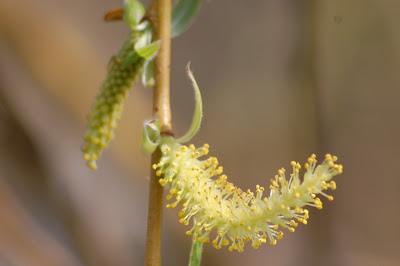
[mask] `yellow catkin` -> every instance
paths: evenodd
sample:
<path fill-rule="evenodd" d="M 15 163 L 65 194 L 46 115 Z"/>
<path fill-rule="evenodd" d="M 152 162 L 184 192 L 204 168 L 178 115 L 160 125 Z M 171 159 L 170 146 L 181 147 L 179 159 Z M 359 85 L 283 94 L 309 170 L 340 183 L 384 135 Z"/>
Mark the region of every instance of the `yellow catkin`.
<path fill-rule="evenodd" d="M 328 154 L 320 165 L 316 165 L 316 156 L 312 155 L 307 162 L 306 171 L 301 181 L 299 177 L 300 163 L 292 162 L 293 173 L 286 179 L 285 170 L 281 169 L 272 181 L 271 190 L 268 197 L 263 196 L 264 187 L 256 186 L 256 192 L 243 191 L 227 181 L 226 175 L 221 175 L 222 167 L 218 166 L 218 161 L 214 156 L 204 159 L 200 158 L 207 154 L 209 146 L 207 144 L 197 149 L 192 145 L 188 147 L 175 143 L 161 145 L 162 156 L 159 163 L 155 165 L 156 170 L 164 173 L 159 183 L 164 186 L 169 185 L 170 189 L 167 199 L 175 198 L 175 202 L 166 206 L 172 208 L 181 203 L 183 207 L 179 214 L 181 224 L 189 224 L 190 218 L 195 218 L 197 222 L 187 233 L 188 235 L 195 234 L 197 241 L 204 242 L 209 242 L 210 233 L 214 228 L 217 232 L 216 237 L 212 242 L 214 247 L 218 249 L 230 244 L 229 250 L 243 251 L 245 242 L 251 241 L 254 248 L 258 248 L 261 244 L 269 242 L 273 246 L 283 237 L 283 231 L 277 231 L 279 227 L 293 232 L 299 223 L 306 224 L 309 217 L 309 213 L 306 207 L 322 208 L 322 202 L 314 196 L 319 194 L 331 199 L 333 198 L 321 191 L 326 188 L 336 189 L 336 183 L 329 181 L 336 175 L 342 173 L 343 167 L 334 162 L 338 159 Z"/>
<path fill-rule="evenodd" d="M 117 54 L 110 59 L 107 76 L 102 85 L 100 92 L 97 96 L 91 112 L 88 116 L 88 125 L 84 137 L 85 142 L 83 147 L 84 159 L 88 162 L 88 166 L 93 169 L 97 168 L 96 162 L 102 152 L 108 145 L 114 136 L 114 131 L 120 118 L 125 101 L 129 94 L 130 89 L 137 78 L 138 74 L 143 69 L 144 60 L 140 58 L 129 66 L 123 67 L 124 62 L 133 51 L 133 47 L 139 36 L 140 32 L 132 31 Z"/>

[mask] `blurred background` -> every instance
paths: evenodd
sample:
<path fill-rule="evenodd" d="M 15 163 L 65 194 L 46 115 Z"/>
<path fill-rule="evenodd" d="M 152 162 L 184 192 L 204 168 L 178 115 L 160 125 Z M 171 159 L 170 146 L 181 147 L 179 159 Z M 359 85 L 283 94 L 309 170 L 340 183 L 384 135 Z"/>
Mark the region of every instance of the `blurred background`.
<path fill-rule="evenodd" d="M 172 109 L 174 130 L 178 136 L 183 134 L 190 124 L 194 103 L 191 85 L 185 75 L 184 67 L 189 60 L 202 92 L 205 112 L 201 130 L 194 140 L 194 144 L 210 143 L 212 156 L 217 156 L 231 182 L 245 190 L 259 184 L 265 186 L 281 166 L 288 167 L 291 159 L 303 163 L 312 152 L 320 158 L 327 152 L 337 155 L 344 166 L 344 174 L 336 178 L 338 188 L 333 194 L 336 200 L 325 204 L 322 211 L 312 211 L 308 225 L 298 228 L 295 234 L 287 234 L 275 247 L 265 245 L 254 251 L 250 246 L 242 253 L 215 250 L 210 243 L 205 245 L 202 265 L 377 265 L 388 266 L 400 265 L 399 245 L 400 229 L 400 175 L 397 169 L 400 159 L 400 15 L 400 0 L 289 0 L 247 1 L 204 1 L 195 24 L 184 34 L 172 41 Z M 119 48 L 129 29 L 122 23 L 103 23 L 103 15 L 109 9 L 122 6 L 122 0 L 71 1 L 51 0 L 1 0 L 0 5 L 0 265 L 143 265 L 150 166 L 149 156 L 140 153 L 141 122 L 151 116 L 152 90 L 137 84 L 131 93 L 114 140 L 99 162 L 99 170 L 93 171 L 86 167 L 81 151 L 86 118 L 106 72 L 107 61 Z M 186 227 L 178 223 L 177 210 L 164 211 L 163 236 L 163 266 L 187 265 L 191 239 L 185 235 Z"/>

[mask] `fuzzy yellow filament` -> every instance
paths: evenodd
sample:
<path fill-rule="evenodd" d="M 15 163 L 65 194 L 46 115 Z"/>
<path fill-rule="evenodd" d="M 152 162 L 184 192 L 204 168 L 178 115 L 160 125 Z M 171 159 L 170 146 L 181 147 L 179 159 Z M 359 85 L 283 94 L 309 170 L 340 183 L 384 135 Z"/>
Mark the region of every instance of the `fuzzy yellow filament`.
<path fill-rule="evenodd" d="M 215 248 L 219 249 L 223 246 L 230 245 L 229 250 L 243 251 L 245 242 L 251 241 L 254 248 L 258 248 L 262 244 L 268 242 L 273 246 L 283 236 L 283 232 L 277 229 L 282 228 L 294 232 L 299 223 L 306 224 L 309 217 L 306 207 L 311 206 L 322 210 L 322 203 L 316 194 L 320 194 L 333 201 L 333 197 L 323 192 L 329 188 L 336 189 L 336 183 L 330 179 L 334 176 L 342 173 L 343 166 L 335 163 L 338 158 L 327 154 L 323 163 L 317 166 L 316 155 L 311 155 L 305 165 L 306 171 L 302 182 L 299 177 L 300 163 L 291 162 L 293 172 L 287 180 L 284 169 L 280 169 L 275 177 L 271 181 L 269 197 L 263 196 L 264 188 L 257 185 L 255 193 L 249 191 L 243 191 L 227 181 L 227 175 L 222 175 L 223 169 L 218 164 L 217 158 L 211 157 L 203 160 L 199 158 L 208 154 L 209 148 L 208 144 L 196 149 L 193 145 L 183 146 L 174 142 L 161 145 L 162 157 L 159 163 L 152 166 L 158 176 L 164 176 L 159 180 L 162 186 L 169 184 L 170 189 L 166 199 L 170 200 L 175 196 L 175 201 L 167 206 L 167 208 L 174 208 L 180 203 L 183 207 L 179 214 L 181 224 L 189 225 L 189 220 L 194 217 L 197 222 L 186 234 L 190 235 L 194 234 L 194 238 L 201 242 L 209 242 L 211 229 L 216 229 L 216 237 L 212 242 Z"/>

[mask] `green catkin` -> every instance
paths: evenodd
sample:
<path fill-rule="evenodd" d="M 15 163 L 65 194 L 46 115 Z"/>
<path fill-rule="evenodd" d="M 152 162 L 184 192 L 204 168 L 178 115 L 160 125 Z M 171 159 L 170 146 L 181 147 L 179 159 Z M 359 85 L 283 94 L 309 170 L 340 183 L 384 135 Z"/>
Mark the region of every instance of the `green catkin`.
<path fill-rule="evenodd" d="M 252 241 L 252 248 L 257 248 L 264 243 L 276 244 L 284 233 L 278 229 L 286 229 L 290 232 L 294 232 L 299 223 L 306 224 L 309 217 L 309 211 L 305 207 L 315 207 L 322 210 L 322 201 L 316 196 L 320 194 L 330 200 L 334 198 L 324 192 L 329 189 L 336 190 L 336 183 L 331 179 L 335 176 L 342 173 L 343 166 L 336 163 L 338 157 L 327 154 L 323 163 L 317 166 L 316 155 L 311 155 L 304 166 L 306 170 L 302 181 L 299 176 L 300 164 L 296 162 L 291 162 L 293 173 L 287 176 L 283 168 L 278 171 L 278 175 L 271 179 L 270 192 L 268 196 L 263 196 L 265 189 L 257 184 L 255 193 L 249 190 L 243 191 L 227 181 L 227 176 L 222 174 L 223 170 L 214 156 L 202 160 L 201 157 L 208 154 L 209 148 L 208 144 L 196 149 L 193 145 L 185 146 L 171 142 L 160 145 L 162 156 L 159 163 L 153 165 L 153 169 L 160 178 L 159 182 L 163 186 L 169 185 L 170 189 L 166 199 L 170 200 L 175 196 L 175 201 L 166 207 L 173 208 L 182 203 L 183 208 L 179 214 L 181 224 L 188 225 L 191 218 L 195 218 L 196 222 L 186 235 L 195 235 L 194 239 L 204 243 L 210 241 L 210 232 L 215 229 L 216 233 L 212 242 L 214 247 L 219 249 L 223 246 L 230 245 L 229 250 L 243 251 L 245 242 Z"/>
<path fill-rule="evenodd" d="M 131 31 L 118 53 L 110 59 L 107 76 L 102 85 L 100 92 L 97 96 L 91 112 L 88 116 L 88 125 L 84 137 L 85 142 L 83 147 L 84 159 L 88 162 L 88 166 L 93 169 L 97 168 L 96 162 L 103 150 L 107 147 L 109 142 L 114 138 L 114 131 L 120 118 L 124 103 L 129 94 L 129 90 L 137 79 L 138 73 L 143 69 L 144 59 L 140 58 L 131 65 L 123 67 L 129 55 L 133 52 L 134 46 L 141 33 L 136 31 Z"/>

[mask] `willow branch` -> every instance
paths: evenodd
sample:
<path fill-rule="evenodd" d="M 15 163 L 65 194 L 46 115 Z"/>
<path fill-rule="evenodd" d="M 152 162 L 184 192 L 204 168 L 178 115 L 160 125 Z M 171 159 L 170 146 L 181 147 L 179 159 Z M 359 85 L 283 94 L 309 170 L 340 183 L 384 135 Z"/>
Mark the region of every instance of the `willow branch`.
<path fill-rule="evenodd" d="M 154 41 L 161 40 L 161 46 L 155 61 L 155 72 L 154 74 L 155 82 L 153 104 L 153 116 L 159 119 L 161 127 L 161 134 L 166 135 L 173 135 L 171 123 L 170 98 L 170 58 L 171 36 L 170 37 L 171 28 L 172 0 L 153 0 L 152 5 L 147 15 L 151 21 L 153 26 L 153 37 Z M 145 265 L 152 266 L 157 266 L 161 265 L 161 237 L 162 221 L 163 199 L 163 189 L 159 183 L 158 178 L 152 168 L 150 180 L 149 207 L 148 212 L 146 248 Z M 152 164 L 157 163 L 160 158 L 160 153 L 158 150 L 152 154 Z"/>

